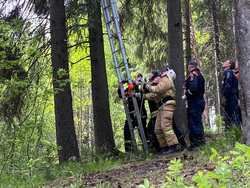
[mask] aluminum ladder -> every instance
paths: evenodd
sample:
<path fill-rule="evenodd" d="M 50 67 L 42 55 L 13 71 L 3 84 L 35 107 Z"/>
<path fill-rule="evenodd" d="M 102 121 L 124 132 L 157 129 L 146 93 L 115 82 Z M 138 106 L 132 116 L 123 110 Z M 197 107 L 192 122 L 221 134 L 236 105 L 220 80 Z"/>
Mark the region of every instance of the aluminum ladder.
<path fill-rule="evenodd" d="M 120 29 L 119 24 L 119 17 L 117 9 L 116 1 L 114 0 L 101 0 L 101 3 L 104 17 L 108 35 L 109 40 L 115 65 L 117 75 L 120 86 L 121 91 L 122 99 L 126 99 L 127 98 L 123 95 L 125 94 L 123 86 L 123 81 L 121 77 L 121 71 L 120 69 L 125 67 L 126 75 L 128 83 L 132 83 L 132 80 L 130 75 L 129 66 L 127 59 Z M 136 139 L 135 137 L 134 130 L 137 129 L 141 139 L 143 148 L 146 151 L 148 151 L 148 148 L 142 124 L 140 111 L 139 110 L 136 98 L 134 96 L 134 92 L 130 91 L 132 95 L 132 99 L 134 107 L 134 111 L 130 112 L 129 111 L 128 104 L 124 104 L 124 106 L 131 136 L 132 144 L 131 150 L 137 150 L 139 144 L 136 143 Z M 131 113 L 135 113 L 138 124 L 138 127 L 133 127 L 130 115 Z M 119 64 L 118 61 L 118 57 L 123 60 L 123 62 Z"/>

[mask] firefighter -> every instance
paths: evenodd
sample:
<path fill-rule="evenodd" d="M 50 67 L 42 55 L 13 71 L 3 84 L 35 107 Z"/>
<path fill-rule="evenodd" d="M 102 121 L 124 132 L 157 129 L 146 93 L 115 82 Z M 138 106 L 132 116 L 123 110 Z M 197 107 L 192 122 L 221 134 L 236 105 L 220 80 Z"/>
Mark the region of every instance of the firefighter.
<path fill-rule="evenodd" d="M 155 124 L 158 111 L 158 107 L 155 101 L 153 100 L 148 100 L 149 107 L 150 113 L 150 117 L 147 128 L 148 128 L 149 139 L 150 139 L 152 149 L 158 152 L 160 151 L 159 143 L 156 136 L 154 132 L 155 128 Z M 152 71 L 149 76 L 149 82 L 150 82 L 152 86 L 156 86 L 158 83 L 161 77 L 161 73 L 158 71 Z"/>
<path fill-rule="evenodd" d="M 150 119 L 148 125 L 148 132 L 150 140 L 152 145 L 152 149 L 156 150 L 158 154 L 160 151 L 159 143 L 156 136 L 154 132 L 156 119 L 158 111 L 158 106 L 156 102 L 154 97 L 157 95 L 153 94 L 144 94 L 144 99 L 148 100 L 149 107 L 150 111 Z M 187 146 L 186 142 L 185 141 L 185 137 L 182 133 L 178 128 L 173 117 L 173 129 L 181 146 L 180 150 L 183 151 Z M 149 76 L 149 80 L 152 86 L 156 86 L 158 83 L 161 77 L 161 73 L 158 71 L 152 71 Z M 166 66 L 165 70 L 171 68 L 167 68 Z M 141 96 L 137 94 L 137 96 L 141 97 Z"/>
<path fill-rule="evenodd" d="M 188 69 L 189 73 L 188 77 L 186 80 L 184 94 L 181 99 L 187 99 L 187 113 L 188 119 L 189 135 L 190 145 L 189 150 L 192 151 L 196 150 L 201 146 L 205 144 L 204 131 L 204 129 L 202 121 L 202 114 L 204 110 L 205 106 L 205 101 L 203 96 L 205 92 L 205 81 L 200 71 L 197 67 L 197 62 L 193 61 L 190 61 L 188 65 Z"/>
<path fill-rule="evenodd" d="M 148 135 L 146 126 L 147 114 L 144 100 L 137 99 L 138 108 L 139 108 L 141 116 L 141 120 L 145 136 L 147 141 L 145 142 L 149 143 L 149 137 Z M 125 151 L 127 152 L 131 151 L 131 147 L 132 143 L 130 131 L 127 119 L 125 122 L 124 129 L 124 141 Z M 130 112 L 134 111 L 134 107 L 132 99 L 131 94 L 127 88 L 124 92 L 125 92 L 125 95 L 127 98 L 123 100 L 123 104 L 128 104 L 129 113 Z M 133 127 L 134 127 L 138 126 L 137 119 L 135 114 L 131 113 L 130 115 Z M 139 73 L 136 80 L 139 82 L 142 82 L 144 78 L 142 74 Z M 122 98 L 121 93 L 120 86 L 118 86 L 118 93 L 120 97 L 121 98 Z"/>
<path fill-rule="evenodd" d="M 151 95 L 152 99 L 153 97 L 157 103 L 158 107 L 159 107 L 155 124 L 155 131 L 154 131 L 156 135 L 161 149 L 158 153 L 159 154 L 168 154 L 173 153 L 178 151 L 177 147 L 178 141 L 178 140 L 173 130 L 172 124 L 173 120 L 173 117 L 176 105 L 175 98 L 175 88 L 173 83 L 173 79 L 176 77 L 175 72 L 171 69 L 170 71 L 169 69 L 165 67 L 160 79 L 159 80 L 158 84 L 154 86 L 149 83 L 144 83 L 143 85 L 139 85 L 139 91 L 150 92 L 148 95 Z"/>
<path fill-rule="evenodd" d="M 224 69 L 222 85 L 222 93 L 226 100 L 225 107 L 225 121 L 226 125 L 225 126 L 225 130 L 226 132 L 230 130 L 232 126 L 232 124 L 236 125 L 239 129 L 241 128 L 240 123 L 240 119 L 238 109 L 238 80 L 233 70 L 235 67 L 235 62 L 231 60 L 226 60 L 223 64 L 222 66 Z"/>

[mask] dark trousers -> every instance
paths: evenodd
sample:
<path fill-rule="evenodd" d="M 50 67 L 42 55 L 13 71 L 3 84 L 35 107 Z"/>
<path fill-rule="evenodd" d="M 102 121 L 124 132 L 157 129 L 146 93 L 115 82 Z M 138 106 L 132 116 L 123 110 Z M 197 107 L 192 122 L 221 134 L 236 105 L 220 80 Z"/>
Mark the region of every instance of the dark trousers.
<path fill-rule="evenodd" d="M 152 118 L 151 117 L 148 123 L 148 132 L 149 138 L 151 145 L 152 149 L 155 149 L 157 151 L 161 150 L 160 149 L 158 140 L 155 133 L 154 134 L 155 126 L 156 117 Z"/>
<path fill-rule="evenodd" d="M 201 99 L 194 99 L 188 100 L 188 111 L 187 109 L 188 121 L 189 133 L 190 147 L 196 147 L 205 144 L 204 131 L 204 129 L 202 121 L 202 114 L 204 110 L 205 106 L 205 102 L 203 98 L 199 98 Z"/>
<path fill-rule="evenodd" d="M 225 131 L 229 131 L 234 123 L 239 129 L 241 128 L 239 112 L 238 107 L 238 99 L 236 94 L 232 94 L 226 97 L 225 114 Z"/>
<path fill-rule="evenodd" d="M 131 149 L 131 143 L 132 145 L 131 138 L 130 130 L 129 127 L 127 119 L 125 122 L 124 129 L 124 135 L 125 147 L 125 151 L 130 151 Z M 146 139 L 147 140 L 149 140 L 149 138 L 146 126 L 146 118 L 143 118 L 141 119 L 144 132 Z M 138 125 L 137 120 L 135 119 L 133 119 L 132 123 L 133 127 L 139 126 Z"/>

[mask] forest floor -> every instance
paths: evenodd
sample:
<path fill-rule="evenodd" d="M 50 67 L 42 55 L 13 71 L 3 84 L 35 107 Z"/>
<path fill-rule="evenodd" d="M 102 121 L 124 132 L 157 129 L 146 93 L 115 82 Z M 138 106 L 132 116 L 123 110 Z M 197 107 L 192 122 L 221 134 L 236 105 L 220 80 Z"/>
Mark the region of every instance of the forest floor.
<path fill-rule="evenodd" d="M 123 165 L 117 168 L 103 172 L 92 173 L 88 173 L 81 176 L 81 183 L 79 183 L 79 179 L 73 177 L 67 180 L 57 180 L 46 186 L 46 188 L 55 187 L 62 187 L 66 188 L 71 187 L 104 187 L 127 188 L 134 188 L 139 185 L 144 183 L 144 179 L 147 178 L 150 182 L 150 186 L 157 187 L 166 182 L 166 176 L 167 168 L 171 165 L 170 161 L 175 158 L 180 159 L 183 164 L 183 169 L 180 176 L 184 177 L 185 181 L 189 182 L 193 176 L 195 174 L 199 171 L 209 170 L 213 170 L 215 167 L 208 161 L 200 161 L 199 155 L 200 151 L 186 151 L 171 154 L 169 155 L 152 155 L 150 159 L 141 158 L 135 159 L 129 163 Z M 218 135 L 206 135 L 206 141 L 207 143 L 213 140 L 215 140 Z"/>

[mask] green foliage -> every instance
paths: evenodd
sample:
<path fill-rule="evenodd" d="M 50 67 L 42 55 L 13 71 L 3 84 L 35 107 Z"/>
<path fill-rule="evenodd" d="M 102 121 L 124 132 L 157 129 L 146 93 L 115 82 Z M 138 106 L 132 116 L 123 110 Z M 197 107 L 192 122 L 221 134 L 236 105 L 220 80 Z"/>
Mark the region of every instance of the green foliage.
<path fill-rule="evenodd" d="M 180 173 L 183 169 L 183 164 L 182 164 L 180 159 L 177 160 L 176 157 L 175 159 L 170 161 L 171 163 L 171 164 L 168 168 L 169 172 L 168 170 L 166 178 L 168 181 L 168 182 L 161 186 L 164 187 L 186 187 L 185 185 L 185 181 L 183 177 L 179 176 Z"/>
<path fill-rule="evenodd" d="M 12 174 L 12 176 L 6 174 L 6 175 L 2 176 L 2 180 L 0 186 L 1 187 L 37 187 L 38 185 L 47 184 L 55 180 L 59 180 L 68 179 L 71 177 L 75 177 L 76 181 L 69 186 L 74 187 L 79 187 L 84 186 L 86 182 L 82 181 L 81 178 L 83 174 L 90 173 L 103 172 L 103 173 L 107 170 L 121 166 L 124 163 L 122 159 L 116 160 L 111 159 L 113 158 L 107 159 L 103 159 L 99 158 L 98 162 L 94 161 L 85 164 L 78 162 L 67 162 L 59 166 L 59 165 L 52 164 L 49 166 L 42 166 L 38 169 L 34 171 L 35 176 L 31 178 L 29 177 L 28 172 L 23 171 L 17 174 Z"/>
<path fill-rule="evenodd" d="M 218 115 L 216 115 L 214 122 L 215 126 L 216 124 L 216 129 L 215 133 L 222 133 L 224 126 L 225 128 L 225 123 L 222 116 Z"/>
<path fill-rule="evenodd" d="M 199 171 L 192 177 L 192 181 L 186 182 L 184 178 L 181 174 L 183 170 L 183 164 L 180 159 L 174 159 L 170 161 L 171 163 L 168 169 L 166 177 L 167 182 L 161 185 L 160 187 L 170 187 L 168 188 L 177 187 L 175 188 L 184 187 L 195 187 L 197 186 L 201 188 L 208 187 L 224 187 L 222 188 L 231 187 L 247 187 L 250 180 L 250 168 L 249 170 L 250 162 L 250 147 L 243 144 L 240 144 L 236 142 L 235 147 L 230 151 L 230 155 L 222 155 L 219 153 L 226 153 L 223 151 L 218 152 L 214 147 L 210 149 L 212 153 L 209 160 L 212 164 L 208 163 L 212 170 L 208 170 L 204 169 L 203 171 Z M 150 187 L 150 183 L 148 179 L 144 179 L 144 184 L 139 185 L 138 187 Z M 204 158 L 204 153 L 201 153 L 201 158 Z M 222 143 L 220 139 L 217 143 Z M 205 159 L 202 163 L 206 163 Z"/>
<path fill-rule="evenodd" d="M 87 172 L 104 171 L 122 163 L 101 159 L 97 162 L 91 162 L 95 156 L 91 153 L 94 149 L 93 122 L 92 123 L 91 68 L 89 56 L 86 6 L 83 1 L 70 1 L 70 6 L 66 8 L 68 13 L 67 22 L 69 29 L 69 46 L 70 80 L 65 81 L 71 83 L 73 100 L 75 125 L 79 144 L 81 151 L 82 159 L 87 164 L 75 163 L 69 163 L 58 167 L 56 139 L 54 116 L 53 91 L 51 84 L 50 50 L 47 45 L 49 39 L 38 31 L 45 29 L 38 26 L 35 32 L 32 23 L 16 19 L 8 23 L 4 19 L 0 20 L 0 99 L 1 106 L 0 137 L 0 173 L 1 187 L 34 187 L 39 184 L 45 184 L 56 179 L 67 178 L 71 176 L 79 177 L 72 187 L 81 187 L 85 183 L 80 179 L 81 175 Z M 123 36 L 131 67 L 131 74 L 134 78 L 138 72 L 146 73 L 148 69 L 159 69 L 161 63 L 166 63 L 167 55 L 167 28 L 166 1 L 140 1 L 126 1 L 130 8 L 120 8 L 121 14 L 121 24 L 124 28 Z M 200 157 L 202 162 L 210 158 L 213 163 L 218 166 L 213 172 L 198 172 L 194 180 L 199 187 L 220 186 L 229 186 L 230 182 L 226 180 L 227 176 L 232 179 L 231 183 L 237 187 L 243 187 L 245 179 L 249 180 L 249 147 L 236 143 L 236 149 L 228 156 L 223 156 L 219 153 L 229 151 L 242 133 L 234 127 L 227 137 L 223 137 L 210 145 L 201 148 Z M 209 5 L 209 1 L 191 1 L 191 9 L 197 46 L 195 54 L 200 61 L 207 85 L 207 93 L 209 106 L 215 106 L 216 94 L 215 96 L 216 86 L 214 76 L 213 27 Z M 123 128 L 125 120 L 125 115 L 122 103 L 117 94 L 117 78 L 109 43 L 106 35 L 104 34 L 105 56 L 110 98 L 110 110 L 116 147 L 124 152 L 123 139 Z M 221 52 L 219 61 L 233 56 L 231 30 L 230 1 L 217 1 L 220 30 L 220 48 Z M 182 163 L 178 160 L 172 160 L 166 177 L 168 181 L 164 186 L 181 187 L 186 187 L 180 174 L 182 170 Z M 222 117 L 216 116 L 215 123 L 219 134 L 223 126 Z M 67 74 L 64 70 L 58 70 L 59 76 L 63 77 Z M 149 180 L 145 179 L 143 187 L 150 187 Z M 109 187 L 108 183 L 99 182 L 100 187 Z M 221 177 L 220 185 L 216 184 Z"/>
<path fill-rule="evenodd" d="M 215 149 L 211 148 L 213 154 L 210 159 L 215 165 L 216 163 L 216 167 L 214 171 L 208 171 L 204 173 L 200 171 L 197 175 L 194 176 L 192 180 L 197 183 L 198 187 L 232 187 L 230 186 L 237 187 L 245 187 L 248 185 L 250 178 L 250 171 L 248 167 L 249 167 L 250 163 L 249 152 L 250 154 L 250 147 L 237 143 L 234 149 L 229 153 L 233 154 L 229 156 L 221 156 Z"/>
<path fill-rule="evenodd" d="M 144 183 L 142 186 L 142 184 L 136 187 L 139 188 L 151 188 L 150 183 L 148 179 L 144 179 Z"/>

